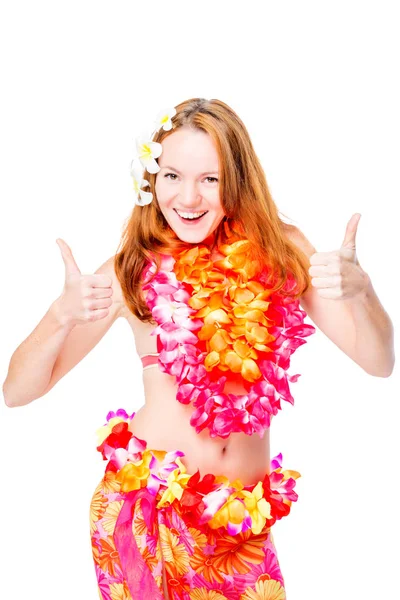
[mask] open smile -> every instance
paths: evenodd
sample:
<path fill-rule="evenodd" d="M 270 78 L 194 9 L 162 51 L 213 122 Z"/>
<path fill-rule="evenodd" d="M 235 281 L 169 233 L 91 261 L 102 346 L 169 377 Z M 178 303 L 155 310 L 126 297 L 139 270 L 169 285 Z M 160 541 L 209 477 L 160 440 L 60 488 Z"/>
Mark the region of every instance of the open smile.
<path fill-rule="evenodd" d="M 174 209 L 179 218 L 183 223 L 188 224 L 197 222 L 201 220 L 205 215 L 208 211 L 199 212 L 193 213 L 187 213 L 183 211 L 179 212 L 175 209 Z"/>

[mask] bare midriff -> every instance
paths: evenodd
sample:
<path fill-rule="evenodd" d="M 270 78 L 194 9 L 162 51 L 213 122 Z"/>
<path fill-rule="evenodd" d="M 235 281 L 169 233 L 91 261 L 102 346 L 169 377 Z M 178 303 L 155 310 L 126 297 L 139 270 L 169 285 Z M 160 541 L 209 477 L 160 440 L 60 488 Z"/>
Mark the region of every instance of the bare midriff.
<path fill-rule="evenodd" d="M 192 404 L 186 405 L 176 401 L 176 389 L 175 378 L 153 368 L 143 371 L 145 403 L 136 413 L 131 423 L 130 429 L 134 435 L 147 441 L 147 448 L 165 450 L 182 450 L 186 455 L 180 459 L 189 473 L 194 473 L 199 468 L 201 477 L 208 473 L 225 476 L 232 481 L 239 477 L 245 485 L 259 482 L 269 470 L 269 430 L 266 430 L 262 439 L 256 434 L 251 436 L 244 433 L 232 433 L 225 439 L 220 437 L 210 438 L 208 428 L 198 433 L 190 423 L 190 417 L 195 408 Z M 245 389 L 238 389 L 237 384 L 228 382 L 225 387 L 225 392 L 246 393 Z"/>
<path fill-rule="evenodd" d="M 244 485 L 250 485 L 263 479 L 266 473 L 270 473 L 270 430 L 266 429 L 262 438 L 258 434 L 248 435 L 242 432 L 231 433 L 228 438 L 210 437 L 208 427 L 198 433 L 190 423 L 191 414 L 197 409 L 191 404 L 185 405 L 176 400 L 177 386 L 174 376 L 162 372 L 157 366 L 143 370 L 143 381 L 145 404 L 136 412 L 131 424 L 130 429 L 134 435 L 147 441 L 147 448 L 170 451 L 179 449 L 186 454 L 180 459 L 191 475 L 199 469 L 201 478 L 208 473 L 223 475 L 231 481 L 239 478 Z M 125 314 L 134 334 L 136 348 L 140 356 L 157 352 L 155 336 L 150 334 L 156 326 L 141 321 L 126 308 Z M 246 394 L 246 390 L 240 382 L 226 381 L 224 393 Z M 212 256 L 213 260 L 224 257 L 216 251 Z"/>

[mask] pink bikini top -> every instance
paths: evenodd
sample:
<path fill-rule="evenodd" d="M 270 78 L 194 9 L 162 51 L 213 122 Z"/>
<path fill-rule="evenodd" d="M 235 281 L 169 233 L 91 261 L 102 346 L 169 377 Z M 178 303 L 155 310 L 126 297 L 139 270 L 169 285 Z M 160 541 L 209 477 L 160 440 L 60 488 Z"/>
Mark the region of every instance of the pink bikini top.
<path fill-rule="evenodd" d="M 148 354 L 140 355 L 140 356 L 143 366 L 143 370 L 144 370 L 151 367 L 158 366 L 158 359 L 159 353 L 150 353 L 152 354 Z"/>

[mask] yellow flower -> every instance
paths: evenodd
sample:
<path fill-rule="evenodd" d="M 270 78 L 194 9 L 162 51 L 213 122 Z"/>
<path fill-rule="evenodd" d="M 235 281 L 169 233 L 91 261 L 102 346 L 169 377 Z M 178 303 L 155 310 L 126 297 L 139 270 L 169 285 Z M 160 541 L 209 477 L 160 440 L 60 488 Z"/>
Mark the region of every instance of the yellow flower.
<path fill-rule="evenodd" d="M 241 494 L 244 499 L 245 505 L 252 519 L 252 525 L 251 529 L 254 534 L 259 534 L 262 530 L 265 524 L 267 518 L 271 518 L 271 505 L 263 496 L 263 490 L 262 483 L 260 480 L 251 492 L 247 490 L 241 490 Z"/>
<path fill-rule="evenodd" d="M 279 581 L 272 579 L 265 579 L 260 576 L 255 584 L 255 591 L 251 588 L 246 588 L 246 589 L 241 596 L 241 600 L 286 600 L 286 594 L 285 590 L 281 585 Z"/>
<path fill-rule="evenodd" d="M 178 456 L 175 461 L 179 466 L 173 472 L 169 474 L 167 481 L 167 487 L 157 505 L 157 508 L 159 508 L 167 502 L 172 503 L 175 498 L 180 500 L 187 483 L 191 476 L 190 474 L 186 474 L 186 468 L 180 460 Z"/>
<path fill-rule="evenodd" d="M 142 459 L 134 463 L 128 462 L 116 475 L 116 480 L 121 483 L 121 492 L 129 492 L 133 490 L 137 490 L 146 485 L 150 472 L 149 466 L 152 456 L 150 450 L 145 450 L 142 454 Z"/>
<path fill-rule="evenodd" d="M 238 493 L 235 490 L 228 498 L 221 508 L 215 513 L 210 521 L 208 521 L 208 525 L 212 528 L 217 528 L 222 526 L 227 527 L 228 521 L 233 524 L 241 524 L 246 516 L 244 504 L 237 497 Z"/>
<path fill-rule="evenodd" d="M 113 427 L 118 423 L 127 421 L 121 417 L 112 417 L 105 426 L 103 426 L 96 430 L 96 433 L 98 437 L 98 444 L 96 445 L 101 445 L 102 443 L 112 432 Z"/>

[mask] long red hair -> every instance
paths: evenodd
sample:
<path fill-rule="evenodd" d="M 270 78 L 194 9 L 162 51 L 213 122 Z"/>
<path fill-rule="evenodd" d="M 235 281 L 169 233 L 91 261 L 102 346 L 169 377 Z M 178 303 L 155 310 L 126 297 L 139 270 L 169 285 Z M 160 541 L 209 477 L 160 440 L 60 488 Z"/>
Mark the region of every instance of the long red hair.
<path fill-rule="evenodd" d="M 173 128 L 168 132 L 162 128 L 154 135 L 153 141 L 160 143 L 182 126 L 189 126 L 209 134 L 214 142 L 219 158 L 219 187 L 220 201 L 226 215 L 215 231 L 212 249 L 227 241 L 226 232 L 230 230 L 237 238 L 246 237 L 251 243 L 249 259 L 257 260 L 260 266 L 269 265 L 274 283 L 270 289 L 286 295 L 284 288 L 289 276 L 295 280 L 297 286 L 289 292 L 292 297 L 298 297 L 308 289 L 310 282 L 307 256 L 286 236 L 293 226 L 282 221 L 267 185 L 265 174 L 254 149 L 248 132 L 238 115 L 225 103 L 216 99 L 193 98 L 176 105 L 176 114 L 172 119 Z M 153 202 L 144 206 L 136 205 L 124 225 L 122 234 L 114 260 L 114 269 L 120 283 L 126 303 L 132 312 L 142 321 L 156 324 L 146 303 L 141 290 L 141 275 L 147 261 L 154 259 L 159 271 L 161 254 L 173 254 L 188 247 L 188 243 L 181 241 L 167 223 L 159 207 L 155 191 L 156 174 L 151 174 L 145 171 L 142 177 L 150 183 L 145 189 L 153 193 Z"/>

